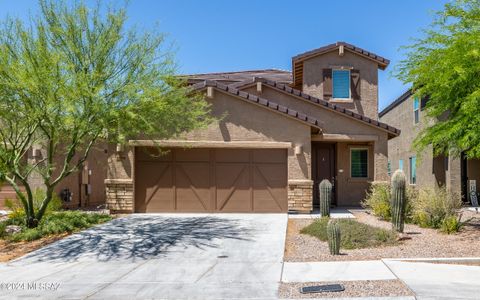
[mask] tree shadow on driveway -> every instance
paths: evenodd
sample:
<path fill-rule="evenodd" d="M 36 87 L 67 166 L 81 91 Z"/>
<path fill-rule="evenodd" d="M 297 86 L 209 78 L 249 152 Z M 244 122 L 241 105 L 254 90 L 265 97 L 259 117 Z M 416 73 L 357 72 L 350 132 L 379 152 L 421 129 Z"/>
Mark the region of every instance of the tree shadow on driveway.
<path fill-rule="evenodd" d="M 190 247 L 205 248 L 218 246 L 214 239 L 223 239 L 250 240 L 252 229 L 247 227 L 239 220 L 212 216 L 178 217 L 147 215 L 134 215 L 120 218 L 73 235 L 29 254 L 19 262 L 73 262 L 85 257 L 97 261 L 124 260 L 142 260 L 165 256 L 171 247 L 178 247 L 185 248 Z"/>

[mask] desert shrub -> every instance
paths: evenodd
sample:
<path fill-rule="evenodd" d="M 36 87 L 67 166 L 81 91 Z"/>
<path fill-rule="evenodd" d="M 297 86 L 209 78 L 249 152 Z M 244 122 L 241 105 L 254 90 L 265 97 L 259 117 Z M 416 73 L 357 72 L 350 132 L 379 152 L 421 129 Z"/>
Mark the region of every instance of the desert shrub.
<path fill-rule="evenodd" d="M 367 193 L 366 198 L 362 202 L 362 206 L 366 208 L 370 208 L 373 214 L 378 217 L 384 220 L 390 220 L 391 216 L 390 206 L 390 187 L 388 183 L 373 183 Z"/>
<path fill-rule="evenodd" d="M 24 208 L 20 200 L 16 199 L 5 199 L 5 207 L 10 210 L 9 216 L 9 224 L 22 225 L 25 221 L 25 216 L 26 216 Z M 55 194 L 54 194 L 46 209 L 45 215 L 52 213 L 50 212 L 60 211 L 62 207 L 62 202 L 60 198 Z M 45 196 L 45 190 L 38 188 L 33 192 L 33 200 L 34 210 L 38 211 Z"/>
<path fill-rule="evenodd" d="M 38 239 L 45 236 L 64 233 L 71 233 L 79 230 L 88 228 L 94 225 L 106 222 L 112 219 L 111 215 L 104 214 L 83 212 L 79 211 L 62 211 L 60 212 L 53 212 L 47 215 L 42 219 L 37 227 L 29 229 L 24 226 L 22 232 L 13 235 L 9 237 L 9 240 L 16 242 L 21 241 L 30 241 Z"/>
<path fill-rule="evenodd" d="M 0 223 L 0 238 L 5 236 L 6 234 L 5 230 L 7 225 L 8 224 L 4 221 L 3 221 L 1 222 Z"/>
<path fill-rule="evenodd" d="M 370 208 L 373 214 L 382 220 L 391 221 L 391 199 L 390 184 L 386 182 L 381 183 L 372 183 L 366 197 L 362 202 L 362 206 L 365 208 Z M 412 204 L 413 200 L 417 197 L 417 193 L 415 189 L 407 186 L 406 195 L 406 201 L 407 199 L 405 222 L 409 223 L 412 219 Z"/>
<path fill-rule="evenodd" d="M 397 243 L 396 239 L 398 235 L 393 231 L 375 227 L 349 219 L 339 219 L 338 223 L 340 227 L 341 235 L 341 248 L 346 249 L 355 249 L 393 245 Z M 307 234 L 315 237 L 323 241 L 328 241 L 327 230 L 327 225 L 330 218 L 320 218 L 304 228 L 300 232 L 303 234 Z"/>
<path fill-rule="evenodd" d="M 414 223 L 422 227 L 426 227 L 440 229 L 447 233 L 456 232 L 462 227 L 459 219 L 458 212 L 462 204 L 460 197 L 454 193 L 449 192 L 443 187 L 439 188 L 424 188 L 419 190 L 416 198 L 413 202 L 413 212 L 412 217 Z"/>
<path fill-rule="evenodd" d="M 449 216 L 444 219 L 440 227 L 440 231 L 444 233 L 449 234 L 457 232 L 464 226 L 464 222 L 461 221 L 461 215 L 457 216 Z"/>

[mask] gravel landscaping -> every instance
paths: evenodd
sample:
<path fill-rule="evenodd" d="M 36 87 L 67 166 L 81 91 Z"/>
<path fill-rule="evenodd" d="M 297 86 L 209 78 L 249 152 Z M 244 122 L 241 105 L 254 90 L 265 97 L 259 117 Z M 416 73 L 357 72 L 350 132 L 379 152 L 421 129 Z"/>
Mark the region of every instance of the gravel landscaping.
<path fill-rule="evenodd" d="M 377 280 L 373 281 L 355 281 L 323 282 L 301 283 L 281 283 L 279 290 L 279 298 L 326 298 L 359 297 L 375 297 L 412 296 L 414 295 L 408 287 L 404 283 L 399 280 Z M 345 288 L 345 290 L 341 292 L 329 292 L 305 294 L 300 293 L 300 288 L 306 286 L 319 285 L 322 284 L 342 284 Z"/>
<path fill-rule="evenodd" d="M 459 233 L 448 235 L 433 229 L 423 228 L 410 224 L 405 224 L 405 235 L 408 239 L 400 241 L 398 245 L 394 246 L 386 246 L 371 248 L 347 250 L 341 249 L 341 255 L 335 256 L 329 254 L 327 243 L 308 235 L 301 234 L 300 230 L 315 221 L 311 219 L 289 219 L 286 241 L 285 254 L 285 261 L 328 261 L 369 260 L 375 260 L 385 258 L 419 258 L 442 257 L 480 257 L 480 215 L 470 211 L 465 211 L 463 215 L 463 221 L 472 218 Z M 364 211 L 352 211 L 357 221 L 377 227 L 387 229 L 391 229 L 391 223 L 382 221 Z"/>

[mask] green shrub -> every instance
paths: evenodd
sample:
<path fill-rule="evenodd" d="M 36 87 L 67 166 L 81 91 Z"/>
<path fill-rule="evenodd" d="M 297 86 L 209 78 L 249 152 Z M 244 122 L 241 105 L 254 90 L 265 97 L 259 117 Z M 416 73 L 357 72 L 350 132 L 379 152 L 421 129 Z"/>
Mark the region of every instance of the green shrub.
<path fill-rule="evenodd" d="M 18 225 L 23 225 L 25 221 L 26 214 L 23 206 L 19 199 L 5 199 L 5 207 L 11 211 L 8 216 L 9 218 L 9 224 Z M 54 193 L 51 200 L 49 203 L 45 212 L 45 216 L 53 212 L 60 211 L 62 207 L 62 202 L 60 198 Z M 33 202 L 34 210 L 38 211 L 45 196 L 45 190 L 38 188 L 33 192 Z"/>
<path fill-rule="evenodd" d="M 387 183 L 373 183 L 367 193 L 366 198 L 362 202 L 362 206 L 366 208 L 370 208 L 375 216 L 379 217 L 381 219 L 389 221 L 391 218 L 391 214 L 390 207 L 391 209 L 390 200 L 390 185 Z"/>
<path fill-rule="evenodd" d="M 5 236 L 6 234 L 5 230 L 7 225 L 7 222 L 3 221 L 1 222 L 0 223 L 0 238 Z"/>
<path fill-rule="evenodd" d="M 379 218 L 386 221 L 391 221 L 391 199 L 390 184 L 386 182 L 382 183 L 372 183 L 366 197 L 362 202 L 362 207 L 371 209 L 373 214 Z M 407 187 L 406 194 L 406 209 L 405 222 L 409 223 L 412 219 L 412 202 L 416 197 L 416 193 L 415 188 Z"/>
<path fill-rule="evenodd" d="M 59 212 L 53 212 L 46 215 L 39 223 L 38 227 L 29 229 L 23 225 L 23 231 L 8 237 L 8 239 L 15 242 L 22 241 L 30 241 L 38 239 L 45 236 L 64 233 L 71 233 L 79 230 L 88 228 L 94 225 L 106 222 L 112 219 L 110 215 L 77 211 L 63 211 Z"/>
<path fill-rule="evenodd" d="M 440 188 L 426 188 L 419 190 L 416 198 L 413 203 L 413 222 L 422 227 L 426 227 L 438 229 L 442 227 L 442 231 L 449 233 L 458 231 L 461 227 L 458 215 L 458 211 L 461 207 L 462 203 L 460 197 L 453 193 L 448 192 L 444 187 Z"/>
<path fill-rule="evenodd" d="M 340 227 L 341 235 L 341 248 L 346 249 L 356 249 L 374 247 L 386 245 L 392 245 L 396 244 L 397 234 L 393 231 L 375 227 L 353 220 L 347 219 L 338 219 L 338 223 Z M 327 230 L 327 225 L 330 218 L 320 218 L 304 228 L 300 232 L 303 234 L 307 234 L 315 237 L 323 241 L 328 241 Z"/>
<path fill-rule="evenodd" d="M 463 227 L 464 223 L 460 221 L 461 217 L 462 216 L 448 216 L 443 220 L 441 225 L 440 227 L 440 231 L 444 233 L 449 234 L 457 232 Z"/>

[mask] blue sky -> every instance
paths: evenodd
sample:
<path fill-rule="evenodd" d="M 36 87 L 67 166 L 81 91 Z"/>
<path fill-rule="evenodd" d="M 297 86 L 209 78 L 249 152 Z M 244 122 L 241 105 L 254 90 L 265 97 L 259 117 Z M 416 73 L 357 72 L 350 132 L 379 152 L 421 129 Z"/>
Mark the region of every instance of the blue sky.
<path fill-rule="evenodd" d="M 198 73 L 270 68 L 291 70 L 291 56 L 337 41 L 345 41 L 390 59 L 391 63 L 387 70 L 379 72 L 379 96 L 380 108 L 384 107 L 404 92 L 407 87 L 391 75 L 392 68 L 403 58 L 399 47 L 411 43 L 410 39 L 421 35 L 420 29 L 428 26 L 433 18 L 432 11 L 441 9 L 446 0 L 371 0 L 367 1 L 349 0 L 338 1 L 332 0 L 303 1 L 265 0 L 224 1 L 220 0 L 197 1 L 175 0 L 131 0 L 128 6 L 129 24 L 136 24 L 144 28 L 148 28 L 158 23 L 161 31 L 168 33 L 168 40 L 175 43 L 180 73 Z M 30 12 L 35 13 L 38 9 L 37 0 L 0 0 L 0 18 L 10 15 L 26 18 Z"/>

